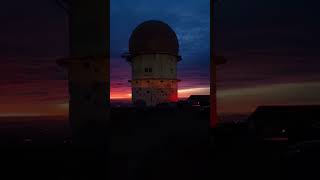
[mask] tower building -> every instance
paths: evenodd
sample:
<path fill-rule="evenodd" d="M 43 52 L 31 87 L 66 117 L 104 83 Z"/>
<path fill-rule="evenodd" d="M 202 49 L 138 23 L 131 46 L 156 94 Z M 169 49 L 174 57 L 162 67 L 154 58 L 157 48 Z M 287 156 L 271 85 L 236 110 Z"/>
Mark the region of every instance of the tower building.
<path fill-rule="evenodd" d="M 178 101 L 177 84 L 180 80 L 177 79 L 177 63 L 181 60 L 181 56 L 179 54 L 179 43 L 176 34 L 170 26 L 163 22 L 155 20 L 151 20 L 142 23 L 135 28 L 131 35 L 129 42 L 129 53 L 122 56 L 130 63 L 132 71 L 132 79 L 128 81 L 131 83 L 132 91 L 132 102 L 135 103 L 143 102 L 148 106 L 154 106 L 161 103 L 168 102 L 173 102 Z"/>

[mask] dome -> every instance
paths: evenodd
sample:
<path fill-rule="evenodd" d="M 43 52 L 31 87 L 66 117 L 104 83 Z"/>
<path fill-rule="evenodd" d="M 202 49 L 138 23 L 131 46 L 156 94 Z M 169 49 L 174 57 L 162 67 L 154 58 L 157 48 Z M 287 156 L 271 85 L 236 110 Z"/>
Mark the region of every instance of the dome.
<path fill-rule="evenodd" d="M 132 33 L 129 42 L 129 51 L 131 55 L 146 53 L 166 53 L 174 55 L 178 55 L 179 51 L 179 45 L 178 40 L 176 34 L 171 27 L 167 24 L 163 22 L 155 20 L 149 20 L 151 21 L 146 21 L 136 27 Z"/>

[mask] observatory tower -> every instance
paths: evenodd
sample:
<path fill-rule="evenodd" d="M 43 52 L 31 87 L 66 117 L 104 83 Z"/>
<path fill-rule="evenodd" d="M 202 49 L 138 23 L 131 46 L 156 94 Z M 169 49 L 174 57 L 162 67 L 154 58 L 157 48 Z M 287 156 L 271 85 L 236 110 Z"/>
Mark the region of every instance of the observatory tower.
<path fill-rule="evenodd" d="M 135 28 L 131 35 L 129 42 L 129 54 L 125 54 L 123 57 L 131 64 L 132 70 L 132 80 L 130 80 L 132 88 L 132 102 L 135 104 L 143 101 L 147 106 L 154 106 L 160 103 L 169 102 L 174 102 L 178 100 L 177 87 L 178 80 L 177 77 L 177 62 L 181 60 L 181 56 L 179 56 L 179 43 L 176 34 L 169 25 L 163 22 L 154 20 L 150 20 L 142 23 Z"/>

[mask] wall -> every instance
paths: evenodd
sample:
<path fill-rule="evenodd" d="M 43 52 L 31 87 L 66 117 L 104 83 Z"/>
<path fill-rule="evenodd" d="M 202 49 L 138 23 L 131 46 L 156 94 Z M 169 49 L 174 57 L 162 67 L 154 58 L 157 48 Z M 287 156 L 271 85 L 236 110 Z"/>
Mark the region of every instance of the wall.
<path fill-rule="evenodd" d="M 162 80 L 158 79 L 160 80 L 136 80 L 131 82 L 132 84 L 132 99 L 134 103 L 138 100 L 144 100 L 148 106 L 154 106 L 160 103 L 167 102 L 173 102 L 177 101 L 178 98 L 177 93 L 177 80 Z"/>
<path fill-rule="evenodd" d="M 152 54 L 150 55 L 143 55 L 137 56 L 132 59 L 132 79 L 156 78 L 160 79 L 176 79 L 177 75 L 177 58 L 174 56 L 169 55 L 165 54 Z M 145 68 L 152 68 L 152 72 L 145 72 Z"/>
<path fill-rule="evenodd" d="M 163 54 L 149 54 L 147 55 L 143 55 L 137 56 L 132 59 L 132 82 L 131 80 L 132 88 L 132 100 L 134 103 L 138 100 L 142 100 L 145 101 L 147 106 L 154 106 L 160 103 L 167 102 L 174 102 L 178 100 L 177 91 L 177 82 L 178 84 L 177 75 L 177 57 L 171 55 Z M 150 73 L 149 68 L 153 69 Z M 147 68 L 147 72 L 144 70 Z"/>
<path fill-rule="evenodd" d="M 109 3 L 105 0 L 96 0 L 92 1 L 84 0 L 70 0 L 69 26 L 70 56 L 67 61 L 66 66 L 68 71 L 69 85 L 69 119 L 72 127 L 74 142 L 94 144 L 103 143 L 103 134 L 106 130 L 106 125 L 109 118 L 109 93 L 110 89 L 109 80 L 109 42 L 108 38 L 109 34 L 109 29 L 108 25 L 109 15 L 108 10 Z"/>

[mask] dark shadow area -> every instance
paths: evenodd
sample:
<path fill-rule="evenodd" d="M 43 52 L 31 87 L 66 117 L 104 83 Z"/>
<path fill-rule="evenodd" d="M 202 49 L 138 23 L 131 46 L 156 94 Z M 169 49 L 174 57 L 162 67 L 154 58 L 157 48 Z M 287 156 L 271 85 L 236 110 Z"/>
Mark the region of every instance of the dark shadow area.
<path fill-rule="evenodd" d="M 313 177 L 318 177 L 315 164 L 319 159 L 319 152 L 320 142 L 317 136 L 304 135 L 308 123 L 310 132 L 320 132 L 312 130 L 318 121 L 308 121 L 306 114 L 317 114 L 319 106 L 302 106 L 300 107 L 261 107 L 245 121 L 234 123 L 221 123 L 216 129 L 208 130 L 208 123 L 209 111 L 197 107 L 193 109 L 175 108 L 160 109 L 152 108 L 112 108 L 111 113 L 111 120 L 107 133 L 105 146 L 95 147 L 75 146 L 68 137 L 68 131 L 65 127 L 65 121 L 46 121 L 51 128 L 43 133 L 39 130 L 47 126 L 35 123 L 31 134 L 19 123 L 9 128 L 20 130 L 20 137 L 14 136 L 9 136 L 8 131 L 6 137 L 12 137 L 11 143 L 2 138 L 1 159 L 6 168 L 2 169 L 12 177 L 17 176 L 52 179 L 97 179 L 103 177 L 110 179 L 210 179 L 216 177 L 220 179 L 240 178 L 253 179 L 260 177 L 271 179 L 287 179 Z M 281 128 L 282 134 L 277 131 L 282 122 L 290 120 L 295 126 L 289 126 L 287 135 Z M 251 122 L 258 122 L 267 128 L 262 130 Z M 295 118 L 304 116 L 306 120 L 294 123 Z M 269 117 L 270 121 L 263 121 L 260 117 Z M 292 111 L 296 112 L 294 116 L 285 112 Z M 278 119 L 277 123 L 273 123 L 272 119 Z M 289 127 L 298 127 L 293 130 Z M 294 138 L 298 136 L 304 138 Z"/>

